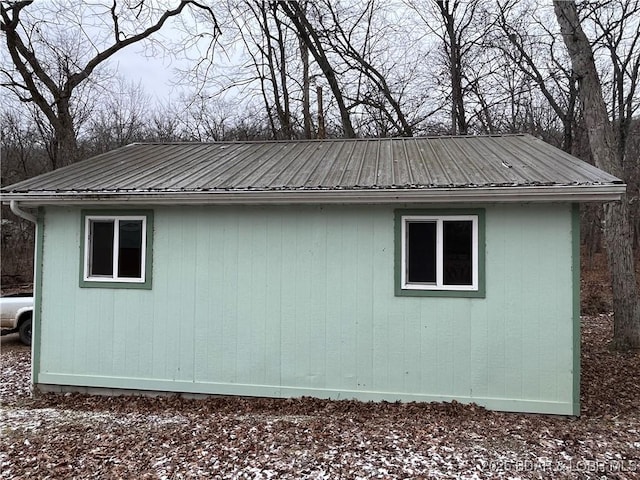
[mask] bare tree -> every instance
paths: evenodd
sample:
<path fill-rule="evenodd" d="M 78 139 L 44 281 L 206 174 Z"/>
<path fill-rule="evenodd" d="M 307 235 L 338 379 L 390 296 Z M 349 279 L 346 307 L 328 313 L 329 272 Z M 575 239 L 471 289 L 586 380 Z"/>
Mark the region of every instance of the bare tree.
<path fill-rule="evenodd" d="M 17 182 L 47 171 L 48 165 L 45 146 L 43 145 L 42 138 L 33 118 L 31 115 L 27 115 L 14 109 L 0 111 L 0 136 L 2 140 L 0 157 L 3 159 L 0 163 L 1 171 L 0 178 L 3 186 Z"/>
<path fill-rule="evenodd" d="M 214 23 L 214 31 L 218 29 L 214 15 L 210 8 L 193 0 L 182 0 L 175 9 L 160 10 L 141 1 L 134 4 L 127 3 L 120 5 L 114 0 L 110 5 L 80 4 L 78 12 L 67 5 L 50 4 L 42 5 L 31 0 L 21 1 L 4 1 L 0 2 L 0 28 L 5 34 L 4 46 L 9 55 L 10 63 L 0 68 L 2 79 L 0 85 L 13 92 L 20 101 L 34 103 L 47 119 L 54 133 L 52 149 L 55 168 L 77 160 L 78 149 L 74 101 L 79 87 L 87 82 L 97 68 L 122 49 L 147 39 L 160 30 L 170 18 L 178 16 L 188 7 L 206 11 Z M 96 28 L 101 24 L 110 24 L 110 37 L 96 41 L 87 31 L 91 25 Z M 73 48 L 58 43 L 64 32 L 75 27 L 77 35 Z"/>
<path fill-rule="evenodd" d="M 439 39 L 445 55 L 445 61 L 448 71 L 450 91 L 451 113 L 451 134 L 467 134 L 469 127 L 465 102 L 468 91 L 466 85 L 465 70 L 469 60 L 483 35 L 475 28 L 476 16 L 479 12 L 479 0 L 473 0 L 462 2 L 451 0 L 432 0 L 430 6 L 431 10 L 435 5 L 435 14 L 432 19 L 419 12 L 425 24 Z M 416 5 L 422 10 L 424 6 Z"/>
<path fill-rule="evenodd" d="M 614 133 L 604 99 L 591 45 L 582 27 L 575 1 L 554 0 L 554 8 L 564 41 L 571 58 L 572 66 L 579 83 L 579 95 L 583 108 L 583 114 L 587 128 L 589 143 L 594 160 L 598 167 L 619 177 L 623 176 L 624 172 L 621 158 L 617 149 Z M 640 301 L 634 267 L 634 260 L 632 246 L 632 232 L 629 219 L 627 199 L 624 195 L 620 202 L 606 204 L 604 208 L 605 234 L 609 265 L 612 277 L 615 322 L 614 329 L 613 347 L 619 350 L 640 349 Z"/>
<path fill-rule="evenodd" d="M 260 91 L 274 139 L 290 139 L 294 137 L 294 120 L 291 106 L 292 100 L 290 90 L 291 79 L 289 73 L 293 60 L 291 51 L 294 44 L 297 49 L 301 43 L 288 39 L 287 32 L 291 30 L 283 22 L 282 14 L 277 7 L 277 3 L 263 0 L 247 0 L 238 4 L 244 7 L 244 15 L 233 15 L 238 33 L 250 58 L 256 77 L 260 83 Z"/>
<path fill-rule="evenodd" d="M 310 93 L 311 87 L 311 74 L 309 58 L 309 50 L 304 41 L 300 38 L 298 40 L 300 53 L 300 57 L 302 65 L 302 102 L 303 124 L 304 138 L 308 139 L 312 139 L 312 122 L 313 124 L 311 113 L 311 97 Z M 306 13 L 306 2 L 302 2 L 301 6 Z"/>
<path fill-rule="evenodd" d="M 228 104 L 217 98 L 205 97 L 198 95 L 196 97 L 186 99 L 186 105 L 180 117 L 182 120 L 182 126 L 185 135 L 189 140 L 202 141 L 220 141 L 228 139 L 228 133 L 240 119 L 235 118 L 233 113 L 244 111 L 244 108 L 236 108 L 234 105 Z"/>
<path fill-rule="evenodd" d="M 452 135 L 458 133 L 465 135 L 468 128 L 464 106 L 462 61 L 463 51 L 463 34 L 470 24 L 477 6 L 477 2 L 471 2 L 464 4 L 465 10 L 462 14 L 462 22 L 457 21 L 458 10 L 462 3 L 448 0 L 435 1 L 445 29 L 444 35 L 442 36 L 449 63 L 451 87 L 452 119 Z"/>
<path fill-rule="evenodd" d="M 337 104 L 345 137 L 352 138 L 356 136 L 351 119 L 349 110 L 346 104 L 341 86 L 339 84 L 335 70 L 326 51 L 325 47 L 318 33 L 309 20 L 306 10 L 299 1 L 295 0 L 289 1 L 281 1 L 277 2 L 278 6 L 289 18 L 294 25 L 301 41 L 303 42 L 311 53 L 327 81 Z"/>
<path fill-rule="evenodd" d="M 487 73 L 482 70 L 491 62 L 480 61 L 480 57 L 485 54 L 484 39 L 492 28 L 491 19 L 486 13 L 483 0 L 456 1 L 452 0 L 404 0 L 416 15 L 428 35 L 426 40 L 436 41 L 442 54 L 440 64 L 442 70 L 434 73 L 440 77 L 440 94 L 447 97 L 450 107 L 450 134 L 466 134 L 471 130 L 470 113 L 477 104 L 487 100 L 481 91 L 482 85 L 481 80 Z M 487 104 L 479 109 L 479 114 L 484 114 L 486 123 Z M 477 93 L 481 93 L 481 98 L 477 98 Z"/>
<path fill-rule="evenodd" d="M 629 197 L 629 204 L 631 223 L 631 227 L 634 231 L 634 248 L 637 254 L 640 250 L 640 120 L 636 118 L 631 121 L 631 126 L 628 137 L 625 158 L 625 169 L 627 172 L 627 194 Z"/>
<path fill-rule="evenodd" d="M 502 35 L 493 43 L 505 56 L 510 63 L 527 76 L 546 100 L 561 122 L 563 133 L 562 148 L 571 154 L 574 144 L 574 128 L 576 123 L 577 81 L 566 59 L 558 49 L 555 35 L 551 31 L 546 17 L 538 18 L 538 5 L 510 0 L 496 4 L 496 23 Z"/>
<path fill-rule="evenodd" d="M 2 141 L 0 145 L 0 181 L 2 186 L 11 184 L 41 173 L 47 170 L 48 164 L 47 154 L 33 117 L 22 112 L 7 109 L 0 112 L 0 137 Z M 1 275 L 0 282 L 4 285 L 31 282 L 33 270 L 34 227 L 32 223 L 15 216 L 5 204 L 0 214 L 2 225 L 0 231 L 0 271 Z"/>
<path fill-rule="evenodd" d="M 168 105 L 163 108 L 151 112 L 150 119 L 145 130 L 145 141 L 152 142 L 177 142 L 190 140 L 186 135 L 180 118 L 181 112 L 176 111 L 172 105 Z"/>
<path fill-rule="evenodd" d="M 322 15 L 318 15 L 322 34 L 333 52 L 345 63 L 348 68 L 358 72 L 358 85 L 366 84 L 363 92 L 360 88 L 355 93 L 354 104 L 362 104 L 379 111 L 382 120 L 391 124 L 397 133 L 403 136 L 413 136 L 413 127 L 401 104 L 406 84 L 396 85 L 390 84 L 388 75 L 391 70 L 398 69 L 397 63 L 387 58 L 387 65 L 377 64 L 373 52 L 374 35 L 383 36 L 387 31 L 382 24 L 376 23 L 378 14 L 381 10 L 381 5 L 374 0 L 366 1 L 360 10 L 341 8 L 329 0 L 316 3 L 316 8 L 322 7 L 322 11 L 327 13 L 325 21 Z M 355 17 L 349 24 L 345 19 Z"/>
<path fill-rule="evenodd" d="M 100 104 L 96 107 L 93 117 L 88 121 L 85 143 L 90 155 L 94 155 L 138 141 L 143 141 L 146 136 L 147 125 L 150 123 L 151 99 L 149 95 L 145 93 L 141 84 L 135 84 L 119 78 L 116 82 L 116 87 L 102 95 Z"/>
<path fill-rule="evenodd" d="M 610 112 L 615 132 L 618 149 L 618 157 L 624 158 L 631 125 L 634 116 L 640 107 L 640 99 L 638 93 L 638 85 L 640 69 L 640 2 L 636 0 L 611 0 L 607 2 L 585 3 L 584 8 L 585 21 L 590 21 L 593 25 L 596 37 L 593 43 L 595 50 L 603 50 L 607 60 L 607 68 L 602 69 L 604 76 L 603 83 L 609 83 Z"/>

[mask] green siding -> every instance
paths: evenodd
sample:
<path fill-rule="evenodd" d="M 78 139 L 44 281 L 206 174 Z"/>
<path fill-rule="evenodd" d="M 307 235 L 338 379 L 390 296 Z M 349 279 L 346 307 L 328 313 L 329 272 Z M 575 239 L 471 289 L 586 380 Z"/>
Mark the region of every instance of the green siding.
<path fill-rule="evenodd" d="M 468 207 L 485 209 L 486 298 L 395 297 L 394 273 L 394 206 L 154 207 L 152 290 L 78 288 L 81 209 L 47 208 L 45 229 L 40 362 L 36 383 L 263 396 L 311 396 L 372 400 L 456 400 L 477 403 L 494 409 L 566 414 L 576 413 L 575 352 L 574 223 L 571 205 L 474 205 Z"/>

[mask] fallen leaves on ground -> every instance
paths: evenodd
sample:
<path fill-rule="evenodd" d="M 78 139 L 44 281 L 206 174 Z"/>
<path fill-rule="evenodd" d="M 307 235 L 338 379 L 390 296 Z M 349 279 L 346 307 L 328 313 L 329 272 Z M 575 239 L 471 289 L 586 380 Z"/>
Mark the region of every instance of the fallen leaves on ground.
<path fill-rule="evenodd" d="M 613 329 L 610 315 L 583 318 L 582 413 L 580 418 L 490 412 L 476 406 L 457 403 L 370 403 L 311 399 L 278 399 L 214 397 L 199 400 L 176 397 L 109 397 L 74 394 L 29 396 L 29 348 L 3 340 L 0 393 L 1 397 L 0 478 L 129 478 L 154 479 L 229 478 L 245 479 L 298 478 L 318 479 L 425 478 L 612 478 L 625 479 L 640 478 L 640 424 L 638 412 L 640 355 L 611 353 L 607 347 Z"/>

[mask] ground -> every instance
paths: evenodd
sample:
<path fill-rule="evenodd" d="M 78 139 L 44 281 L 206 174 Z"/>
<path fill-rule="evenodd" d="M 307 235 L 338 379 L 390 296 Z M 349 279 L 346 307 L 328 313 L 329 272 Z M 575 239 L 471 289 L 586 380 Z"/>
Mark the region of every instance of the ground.
<path fill-rule="evenodd" d="M 578 418 L 490 412 L 476 406 L 456 403 L 434 404 L 363 403 L 354 401 L 329 401 L 306 398 L 290 400 L 236 398 L 183 399 L 176 397 L 102 397 L 73 394 L 31 397 L 29 390 L 30 351 L 12 335 L 1 340 L 0 478 L 139 478 L 143 479 L 220 478 L 307 478 L 311 479 L 360 478 L 527 478 L 640 478 L 640 382 L 636 379 L 640 368 L 640 354 L 616 354 L 606 348 L 612 332 L 611 315 L 583 316 L 582 416 Z"/>

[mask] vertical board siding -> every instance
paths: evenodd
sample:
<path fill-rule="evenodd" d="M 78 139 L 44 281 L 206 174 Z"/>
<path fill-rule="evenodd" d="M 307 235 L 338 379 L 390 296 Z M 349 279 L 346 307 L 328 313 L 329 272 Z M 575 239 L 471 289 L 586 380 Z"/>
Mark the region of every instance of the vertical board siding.
<path fill-rule="evenodd" d="M 311 394 L 336 398 L 473 401 L 497 409 L 570 413 L 573 400 L 572 248 L 571 205 L 486 205 L 486 298 L 394 297 L 394 208 L 389 206 L 231 207 L 227 206 L 154 207 L 152 290 L 80 288 L 78 284 L 80 236 L 80 209 L 47 208 L 45 222 L 40 365 L 38 382 L 110 387 L 279 396 Z"/>

